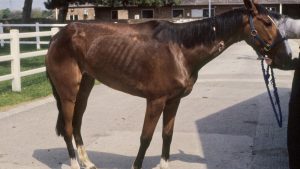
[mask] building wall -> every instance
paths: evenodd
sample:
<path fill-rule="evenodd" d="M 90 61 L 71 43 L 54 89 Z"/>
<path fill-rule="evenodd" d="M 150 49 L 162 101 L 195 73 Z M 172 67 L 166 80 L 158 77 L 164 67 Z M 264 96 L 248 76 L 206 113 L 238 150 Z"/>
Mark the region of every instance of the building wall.
<path fill-rule="evenodd" d="M 137 19 L 135 18 L 143 19 L 142 16 L 142 10 L 153 10 L 154 17 L 151 19 L 171 19 L 173 18 L 172 14 L 172 10 L 175 9 L 182 9 L 183 11 L 183 18 L 192 18 L 191 14 L 193 9 L 208 9 L 208 5 L 184 5 L 186 6 L 161 7 L 157 8 L 153 7 L 127 7 L 126 10 L 128 10 L 128 19 Z M 99 7 L 101 8 L 95 8 L 96 14 L 96 19 L 98 19 L 104 21 L 118 21 L 116 20 L 112 20 L 111 17 L 111 10 L 119 10 L 124 8 L 122 8 L 121 8 Z M 290 16 L 290 17 L 299 18 L 300 12 L 299 13 L 300 5 L 300 4 L 286 4 L 288 5 L 283 5 L 283 14 Z M 233 5 L 211 5 L 215 12 L 215 15 L 219 15 L 227 11 L 243 6 L 243 4 L 237 4 Z M 265 4 L 264 6 L 277 12 L 279 12 L 279 4 Z"/>
<path fill-rule="evenodd" d="M 75 18 L 77 15 L 78 20 L 94 20 L 95 18 L 95 8 L 93 7 L 83 7 L 77 6 L 79 7 L 69 7 L 67 17 L 66 19 L 69 20 L 76 20 Z"/>
<path fill-rule="evenodd" d="M 281 10 L 283 10 L 283 14 L 287 15 L 295 19 L 300 19 L 300 4 L 285 4 L 287 5 L 283 5 L 283 9 Z"/>

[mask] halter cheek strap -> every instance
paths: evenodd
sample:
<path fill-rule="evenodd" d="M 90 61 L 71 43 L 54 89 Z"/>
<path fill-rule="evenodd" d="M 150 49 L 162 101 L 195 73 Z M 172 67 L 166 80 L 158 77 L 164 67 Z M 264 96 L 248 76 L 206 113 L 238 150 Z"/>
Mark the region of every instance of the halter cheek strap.
<path fill-rule="evenodd" d="M 255 41 L 256 40 L 257 40 L 263 48 L 265 52 L 269 52 L 269 51 L 280 43 L 281 43 L 286 40 L 288 39 L 285 37 L 280 38 L 280 39 L 275 41 L 271 44 L 266 43 L 258 34 L 257 30 L 255 28 L 253 21 L 253 17 L 250 13 L 249 16 L 249 20 L 251 35 Z"/>

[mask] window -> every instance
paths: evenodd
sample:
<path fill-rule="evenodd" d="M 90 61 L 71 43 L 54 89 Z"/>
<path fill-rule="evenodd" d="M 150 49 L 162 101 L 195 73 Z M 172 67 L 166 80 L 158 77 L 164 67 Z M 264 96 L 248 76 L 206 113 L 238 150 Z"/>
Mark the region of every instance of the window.
<path fill-rule="evenodd" d="M 191 17 L 196 18 L 203 17 L 203 10 L 201 9 L 192 9 L 191 12 Z"/>
<path fill-rule="evenodd" d="M 78 20 L 78 15 L 70 15 L 70 20 L 72 21 L 76 20 L 74 21 Z"/>
<path fill-rule="evenodd" d="M 112 10 L 111 13 L 111 19 L 115 20 L 118 19 L 118 11 L 116 10 Z"/>
<path fill-rule="evenodd" d="M 147 10 L 142 10 L 142 18 L 154 18 L 154 11 L 151 9 L 145 9 Z"/>
<path fill-rule="evenodd" d="M 182 18 L 184 16 L 184 12 L 183 9 L 173 9 L 172 12 L 172 16 L 175 18 Z"/>
<path fill-rule="evenodd" d="M 86 9 L 84 9 L 83 13 L 85 14 L 83 15 L 88 15 L 88 10 Z"/>
<path fill-rule="evenodd" d="M 203 17 L 209 17 L 209 9 L 208 8 L 204 8 L 203 11 Z M 211 10 L 211 16 L 215 16 L 215 10 L 213 7 Z"/>

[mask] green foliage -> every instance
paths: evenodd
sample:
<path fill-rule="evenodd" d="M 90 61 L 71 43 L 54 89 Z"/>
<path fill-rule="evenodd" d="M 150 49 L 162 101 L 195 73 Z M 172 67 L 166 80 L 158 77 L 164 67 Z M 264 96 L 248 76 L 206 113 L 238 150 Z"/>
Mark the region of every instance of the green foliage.
<path fill-rule="evenodd" d="M 39 9 L 33 9 L 31 13 L 31 17 L 34 18 L 42 18 L 42 11 Z"/>
<path fill-rule="evenodd" d="M 2 12 L 2 18 L 4 19 L 8 19 L 11 13 L 10 9 L 6 8 L 7 9 L 3 9 Z"/>
<path fill-rule="evenodd" d="M 42 13 L 42 17 L 40 18 L 48 18 L 53 15 L 52 11 L 47 10 L 43 10 Z"/>
<path fill-rule="evenodd" d="M 22 11 L 18 10 L 11 11 L 11 10 L 7 8 L 8 9 L 4 9 L 0 10 L 0 20 L 8 20 L 21 19 L 22 17 Z M 32 18 L 47 18 L 52 15 L 52 12 L 48 10 L 34 9 L 33 9 L 31 13 Z"/>
<path fill-rule="evenodd" d="M 12 11 L 11 10 L 7 8 L 8 9 L 4 9 L 0 10 L 0 19 L 3 20 L 14 19 L 18 19 L 22 18 L 22 12 L 18 10 Z"/>

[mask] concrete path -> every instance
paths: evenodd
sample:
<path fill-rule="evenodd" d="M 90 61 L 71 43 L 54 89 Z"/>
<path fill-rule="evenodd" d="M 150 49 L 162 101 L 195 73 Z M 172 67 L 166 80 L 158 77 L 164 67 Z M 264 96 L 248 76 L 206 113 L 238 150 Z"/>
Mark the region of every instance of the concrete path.
<path fill-rule="evenodd" d="M 262 78 L 260 64 L 251 48 L 242 43 L 238 43 L 227 50 L 219 57 L 211 62 L 200 71 L 198 82 L 195 84 L 193 92 L 182 100 L 176 120 L 174 137 L 171 150 L 171 169 L 288 169 L 288 156 L 286 148 L 286 131 L 288 106 L 292 77 L 292 72 L 276 71 L 277 84 L 279 88 L 284 115 L 284 128 L 279 128 L 276 123 Z M 139 148 L 139 139 L 145 111 L 145 100 L 110 89 L 103 85 L 96 85 L 92 92 L 84 119 L 82 133 L 91 159 L 100 169 L 129 169 Z M 52 168 L 57 169 L 70 167 L 64 140 L 56 136 L 54 128 L 57 116 L 57 110 L 52 97 L 5 112 L 0 112 L 0 169 L 41 169 Z M 161 149 L 161 123 L 160 121 L 146 156 L 143 167 L 147 169 L 158 168 Z M 297 43 L 291 42 L 295 52 L 299 52 Z"/>

